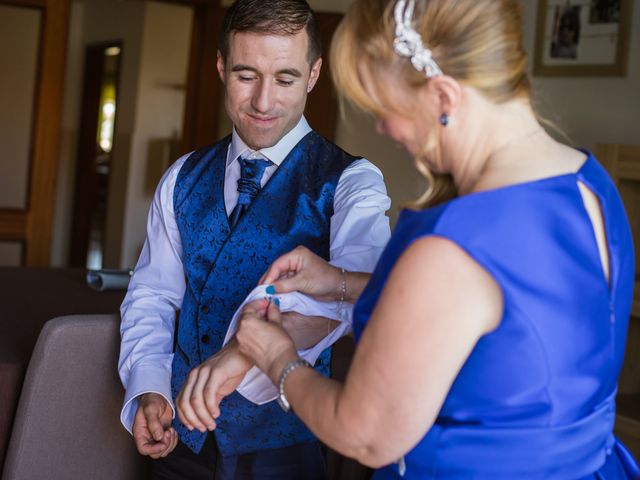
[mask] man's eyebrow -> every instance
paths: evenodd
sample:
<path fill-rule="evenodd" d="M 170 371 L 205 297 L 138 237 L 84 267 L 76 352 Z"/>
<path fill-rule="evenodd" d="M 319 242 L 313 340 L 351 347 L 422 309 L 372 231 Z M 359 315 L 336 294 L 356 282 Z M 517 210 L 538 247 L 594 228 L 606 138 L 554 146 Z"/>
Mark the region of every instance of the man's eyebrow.
<path fill-rule="evenodd" d="M 232 67 L 231 72 L 250 71 L 257 74 L 261 73 L 257 69 L 248 65 L 241 64 L 237 64 Z M 286 68 L 276 72 L 276 74 L 281 75 L 289 75 L 298 78 L 302 78 L 302 73 L 298 70 L 294 68 Z"/>
<path fill-rule="evenodd" d="M 232 67 L 232 72 L 247 71 L 251 71 L 257 73 L 259 73 L 256 68 L 247 65 L 241 64 L 237 64 Z"/>
<path fill-rule="evenodd" d="M 277 74 L 282 74 L 289 75 L 294 77 L 301 78 L 302 77 L 302 73 L 298 70 L 294 68 L 286 68 L 288 69 L 283 69 L 278 71 Z"/>

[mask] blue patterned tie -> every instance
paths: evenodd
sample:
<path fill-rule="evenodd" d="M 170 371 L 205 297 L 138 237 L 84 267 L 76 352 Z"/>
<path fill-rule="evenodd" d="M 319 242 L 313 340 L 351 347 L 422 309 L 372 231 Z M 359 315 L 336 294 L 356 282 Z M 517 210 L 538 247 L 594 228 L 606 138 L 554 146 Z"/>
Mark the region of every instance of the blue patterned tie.
<path fill-rule="evenodd" d="M 271 161 L 262 159 L 250 159 L 238 158 L 241 169 L 241 176 L 237 183 L 237 188 L 239 195 L 237 203 L 229 217 L 230 228 L 234 228 L 244 212 L 248 209 L 253 200 L 258 194 L 261 188 L 261 180 L 266 168 L 273 164 Z"/>

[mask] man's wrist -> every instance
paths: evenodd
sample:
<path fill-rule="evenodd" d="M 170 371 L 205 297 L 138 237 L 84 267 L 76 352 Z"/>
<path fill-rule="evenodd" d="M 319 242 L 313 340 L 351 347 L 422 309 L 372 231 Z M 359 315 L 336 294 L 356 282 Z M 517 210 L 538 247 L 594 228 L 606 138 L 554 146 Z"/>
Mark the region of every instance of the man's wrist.
<path fill-rule="evenodd" d="M 145 392 L 139 396 L 139 405 L 141 406 L 144 404 L 150 403 L 154 401 L 160 401 L 168 404 L 168 402 L 164 396 L 156 392 Z"/>
<path fill-rule="evenodd" d="M 222 349 L 211 356 L 207 361 L 213 361 L 215 366 L 222 358 L 228 358 L 231 356 L 236 359 L 244 362 L 244 368 L 247 373 L 254 365 L 252 360 L 241 352 L 237 341 L 235 335 L 222 347 Z"/>

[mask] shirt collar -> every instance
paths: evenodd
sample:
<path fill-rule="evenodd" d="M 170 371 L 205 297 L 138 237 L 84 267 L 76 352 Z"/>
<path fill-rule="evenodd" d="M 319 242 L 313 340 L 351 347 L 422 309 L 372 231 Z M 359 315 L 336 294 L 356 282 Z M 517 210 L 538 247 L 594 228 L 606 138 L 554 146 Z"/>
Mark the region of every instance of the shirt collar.
<path fill-rule="evenodd" d="M 303 115 L 297 125 L 283 137 L 280 140 L 276 145 L 256 151 L 250 149 L 237 133 L 234 126 L 232 133 L 232 138 L 227 159 L 227 166 L 231 165 L 239 156 L 249 156 L 256 153 L 279 166 L 284 160 L 295 146 L 312 130 Z"/>

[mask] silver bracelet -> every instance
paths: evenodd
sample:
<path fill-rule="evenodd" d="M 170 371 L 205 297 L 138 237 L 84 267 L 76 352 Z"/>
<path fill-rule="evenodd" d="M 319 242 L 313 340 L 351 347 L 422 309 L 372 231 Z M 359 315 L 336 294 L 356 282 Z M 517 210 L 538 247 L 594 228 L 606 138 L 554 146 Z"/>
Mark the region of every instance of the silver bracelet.
<path fill-rule="evenodd" d="M 344 303 L 346 299 L 347 288 L 346 281 L 346 270 L 343 268 L 341 268 L 341 278 L 340 293 L 340 297 L 338 301 L 336 309 L 339 320 L 342 322 L 344 321 L 344 314 L 343 316 L 344 308 Z"/>
<path fill-rule="evenodd" d="M 307 360 L 299 358 L 299 359 L 288 362 L 282 370 L 280 374 L 278 383 L 279 395 L 277 401 L 281 408 L 286 412 L 290 412 L 291 408 L 290 404 L 285 394 L 284 389 L 284 383 L 289 374 L 290 374 L 297 368 L 301 366 L 306 366 L 312 368 L 311 364 Z"/>

